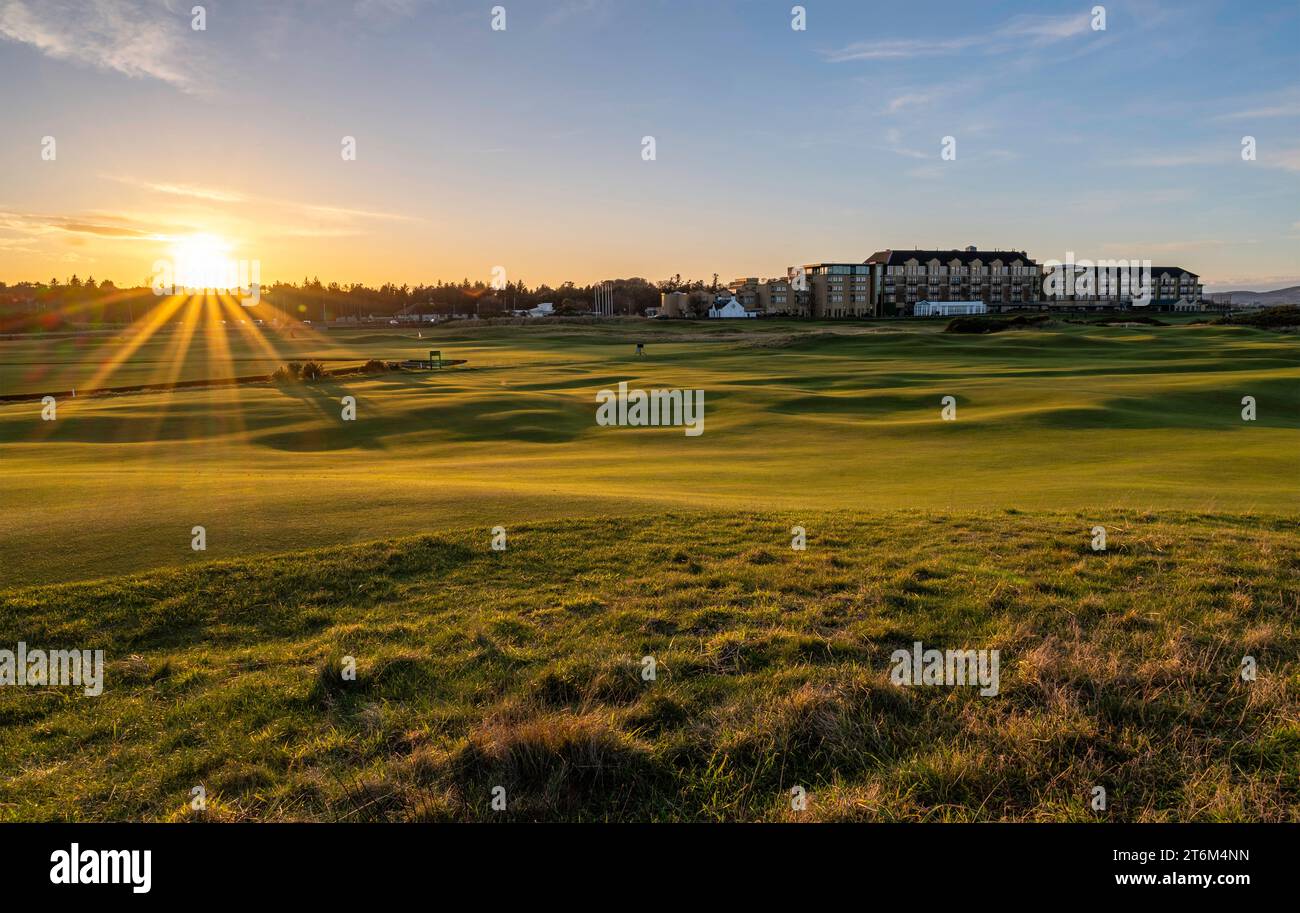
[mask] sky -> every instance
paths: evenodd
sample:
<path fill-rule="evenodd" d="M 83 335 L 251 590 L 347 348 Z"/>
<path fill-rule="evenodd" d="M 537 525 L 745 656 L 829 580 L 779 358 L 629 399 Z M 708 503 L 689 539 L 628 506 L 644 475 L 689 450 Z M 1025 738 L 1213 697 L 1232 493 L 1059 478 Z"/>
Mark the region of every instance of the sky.
<path fill-rule="evenodd" d="M 463 278 L 557 284 L 620 277 L 777 277 L 793 264 L 860 261 L 881 249 L 966 247 L 1025 250 L 1038 261 L 1068 257 L 1145 259 L 1198 272 L 1210 290 L 1300 285 L 1300 3 L 1295 0 L 1113 0 L 1100 30 L 1092 2 L 807 1 L 801 30 L 787 0 L 276 0 L 209 0 L 204 30 L 193 29 L 192 0 L 0 0 L 0 282 L 94 275 L 124 285 L 147 284 L 157 260 L 190 235 L 218 237 L 230 257 L 259 263 L 261 279 L 413 284 Z M 505 8 L 504 29 L 493 29 L 494 5 Z M 355 159 L 344 159 L 344 137 L 355 138 Z M 1254 138 L 1254 160 L 1242 158 L 1245 137 Z"/>

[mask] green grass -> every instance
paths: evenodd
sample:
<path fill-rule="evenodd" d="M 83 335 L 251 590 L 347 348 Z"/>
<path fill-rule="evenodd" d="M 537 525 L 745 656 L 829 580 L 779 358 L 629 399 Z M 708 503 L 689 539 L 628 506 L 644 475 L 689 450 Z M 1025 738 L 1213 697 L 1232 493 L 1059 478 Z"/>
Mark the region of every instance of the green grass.
<path fill-rule="evenodd" d="M 469 363 L 437 374 L 360 376 L 309 386 L 256 385 L 64 400 L 55 422 L 41 422 L 39 402 L 0 405 L 0 566 L 9 585 L 66 581 L 436 531 L 584 516 L 656 516 L 665 511 L 1027 511 L 1084 511 L 1101 518 L 1123 510 L 1174 510 L 1271 517 L 1296 516 L 1300 443 L 1300 339 L 1243 327 L 1190 325 L 1171 316 L 1171 327 L 1104 327 L 1062 323 L 983 336 L 944 334 L 942 322 L 823 325 L 762 321 L 751 324 L 622 322 L 592 326 L 455 327 L 423 332 L 336 331 L 295 339 L 269 335 L 270 354 L 245 333 L 160 333 L 141 345 L 102 384 L 268 373 L 279 361 L 318 359 L 333 367 L 409 357 L 435 348 Z M 19 393 L 84 386 L 130 341 L 101 337 L 0 341 L 0 390 Z M 705 434 L 692 439 L 673 429 L 605 429 L 595 425 L 595 391 L 621 380 L 643 387 L 699 387 L 706 391 Z M 1260 419 L 1248 424 L 1239 417 L 1244 394 L 1257 397 Z M 959 402 L 957 422 L 940 421 L 940 398 L 951 395 Z M 358 422 L 339 420 L 343 395 L 358 399 Z M 190 529 L 207 528 L 208 552 L 190 551 Z M 632 354 L 636 341 L 648 343 L 645 359 Z"/>
<path fill-rule="evenodd" d="M 62 688 L 0 687 L 0 818 L 91 820 L 1300 820 L 1297 480 L 1300 463 L 1300 340 L 1247 327 L 1195 325 L 1173 315 L 1168 326 L 1110 327 L 1063 322 L 987 335 L 944 334 L 942 322 L 823 325 L 770 322 L 468 328 L 269 337 L 270 353 L 246 333 L 157 334 L 105 376 L 101 367 L 132 342 L 111 336 L 0 341 L 0 390 L 6 393 L 268 373 L 281 362 L 319 360 L 334 368 L 442 351 L 467 365 L 438 373 L 356 376 L 307 385 L 253 385 L 63 400 L 57 422 L 41 422 L 39 402 L 0 405 L 0 644 L 106 650 L 106 692 L 92 699 Z M 596 427 L 594 392 L 625 379 L 633 386 L 705 389 L 705 433 Z M 1001 650 L 1001 693 L 891 685 L 889 655 L 918 639 L 935 648 Z M 1109 551 L 1092 552 L 1089 530 L 1109 527 Z M 508 551 L 489 549 L 491 527 L 508 527 Z M 358 422 L 340 421 L 342 396 L 357 397 Z M 789 549 L 794 524 L 808 528 L 808 551 Z M 203 816 L 187 804 L 197 784 L 210 796 Z M 192 526 L 207 528 L 208 551 L 190 550 Z M 1108 789 L 1106 813 L 1089 809 L 1093 786 Z M 1244 395 L 1257 398 L 1259 421 L 1240 420 Z M 1259 661 L 1257 681 L 1240 680 L 1242 656 Z M 943 396 L 957 399 L 957 422 L 939 419 Z M 793 786 L 809 791 L 807 811 L 789 808 Z M 506 787 L 507 811 L 491 810 L 491 787 Z M 642 657 L 655 656 L 658 678 L 641 679 Z M 356 657 L 357 681 L 341 676 L 343 656 Z"/>
<path fill-rule="evenodd" d="M 1300 662 L 1297 633 L 1300 546 L 1293 521 L 1178 513 L 956 513 L 910 511 L 862 516 L 841 512 L 667 514 L 651 520 L 592 518 L 513 526 L 504 552 L 492 552 L 486 528 L 281 556 L 206 563 L 119 579 L 0 591 L 0 631 L 34 645 L 106 650 L 106 687 L 100 698 L 53 688 L 0 688 L 0 818 L 12 820 L 1060 820 L 1300 820 Z M 888 681 L 889 655 L 918 639 L 933 647 L 1001 650 L 1001 692 L 989 699 L 968 688 L 896 687 Z M 1099 521 L 1109 528 L 1108 552 L 1091 551 L 1088 530 Z M 1258 680 L 1244 683 L 1237 673 L 1246 653 L 1259 663 Z M 189 810 L 190 790 L 200 784 L 209 795 L 206 813 Z M 808 528 L 807 551 L 789 548 L 793 524 Z M 1107 811 L 1089 810 L 1092 787 L 1107 788 Z M 808 810 L 791 811 L 789 790 L 807 789 Z M 356 657 L 357 681 L 339 676 L 343 656 Z M 645 655 L 658 661 L 654 682 L 638 675 Z M 496 785 L 506 788 L 507 811 L 489 807 Z"/>

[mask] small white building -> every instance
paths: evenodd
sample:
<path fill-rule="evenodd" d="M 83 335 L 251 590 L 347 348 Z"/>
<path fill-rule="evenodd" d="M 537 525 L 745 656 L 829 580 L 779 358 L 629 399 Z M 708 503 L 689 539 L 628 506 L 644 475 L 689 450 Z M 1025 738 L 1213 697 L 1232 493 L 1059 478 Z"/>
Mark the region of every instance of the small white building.
<path fill-rule="evenodd" d="M 987 305 L 982 301 L 926 301 L 918 301 L 913 307 L 913 316 L 919 317 L 940 316 L 961 316 L 987 314 Z"/>
<path fill-rule="evenodd" d="M 533 318 L 538 318 L 554 315 L 554 303 L 546 302 L 540 304 L 533 308 L 526 311 L 526 316 Z"/>
<path fill-rule="evenodd" d="M 757 315 L 753 312 L 747 311 L 738 299 L 734 296 L 729 299 L 717 299 L 708 312 L 708 318 L 752 318 Z"/>

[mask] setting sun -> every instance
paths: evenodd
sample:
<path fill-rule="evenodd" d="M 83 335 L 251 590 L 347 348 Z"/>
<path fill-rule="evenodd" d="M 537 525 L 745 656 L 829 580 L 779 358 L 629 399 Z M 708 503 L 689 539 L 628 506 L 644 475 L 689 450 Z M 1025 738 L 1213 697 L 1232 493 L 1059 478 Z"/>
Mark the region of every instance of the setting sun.
<path fill-rule="evenodd" d="M 177 286 L 189 289 L 229 290 L 239 288 L 241 283 L 237 264 L 229 255 L 234 245 L 219 236 L 208 234 L 197 234 L 177 239 L 169 250 L 173 263 L 174 281 Z"/>

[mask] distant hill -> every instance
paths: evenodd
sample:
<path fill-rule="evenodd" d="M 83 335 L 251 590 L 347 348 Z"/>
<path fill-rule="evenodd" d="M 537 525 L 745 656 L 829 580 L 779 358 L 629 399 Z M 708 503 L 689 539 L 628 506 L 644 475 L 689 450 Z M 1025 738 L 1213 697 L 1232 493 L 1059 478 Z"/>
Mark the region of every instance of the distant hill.
<path fill-rule="evenodd" d="M 1237 291 L 1214 293 L 1214 297 L 1220 300 L 1225 296 L 1231 296 L 1230 301 L 1235 306 L 1249 305 L 1254 306 L 1273 306 L 1287 304 L 1300 304 L 1300 285 L 1265 292 L 1245 291 Z"/>

